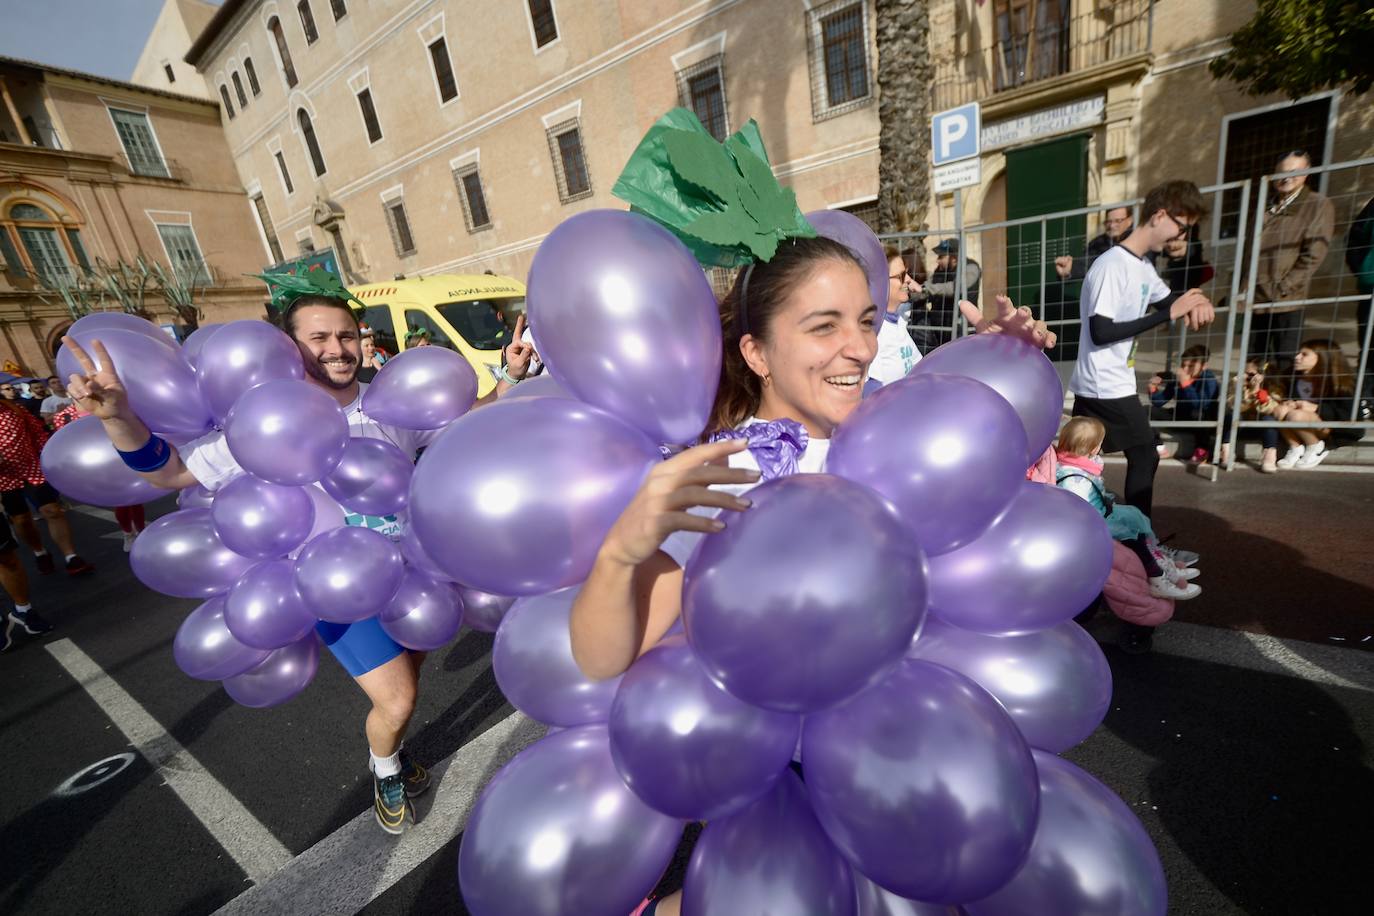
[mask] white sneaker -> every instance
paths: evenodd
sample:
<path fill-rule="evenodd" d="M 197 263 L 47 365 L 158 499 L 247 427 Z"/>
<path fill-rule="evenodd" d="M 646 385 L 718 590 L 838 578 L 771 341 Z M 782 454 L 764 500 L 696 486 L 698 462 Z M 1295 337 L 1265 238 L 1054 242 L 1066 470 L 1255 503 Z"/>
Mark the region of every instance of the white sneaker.
<path fill-rule="evenodd" d="M 1314 468 L 1318 465 L 1328 456 L 1329 452 L 1324 443 L 1320 441 L 1314 445 L 1307 447 L 1304 453 L 1294 466 L 1298 469 L 1309 469 Z"/>
<path fill-rule="evenodd" d="M 1183 568 L 1175 567 L 1176 574 L 1173 579 L 1174 583 L 1186 582 L 1198 577 L 1201 573 L 1200 569 L 1194 568 Z"/>
<path fill-rule="evenodd" d="M 1290 447 L 1285 456 L 1277 461 L 1277 467 L 1284 469 L 1293 469 L 1303 457 L 1306 451 L 1304 445 L 1294 445 Z"/>
<path fill-rule="evenodd" d="M 127 553 L 131 552 L 137 534 L 132 532 L 125 532 L 123 535 L 123 550 Z"/>
<path fill-rule="evenodd" d="M 1168 580 L 1165 575 L 1149 578 L 1150 593 L 1155 597 L 1171 599 L 1178 601 L 1191 599 L 1197 597 L 1201 592 L 1201 587 L 1195 584 L 1176 584 Z"/>

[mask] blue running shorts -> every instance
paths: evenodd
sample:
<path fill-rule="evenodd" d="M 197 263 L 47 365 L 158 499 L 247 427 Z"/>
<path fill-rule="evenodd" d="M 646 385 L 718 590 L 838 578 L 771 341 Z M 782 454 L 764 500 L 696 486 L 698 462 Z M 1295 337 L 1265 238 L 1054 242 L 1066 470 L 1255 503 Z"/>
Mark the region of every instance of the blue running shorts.
<path fill-rule="evenodd" d="M 315 629 L 320 639 L 351 676 L 356 678 L 390 661 L 407 650 L 390 638 L 381 627 L 378 619 L 374 617 L 352 624 L 342 624 L 319 621 Z"/>

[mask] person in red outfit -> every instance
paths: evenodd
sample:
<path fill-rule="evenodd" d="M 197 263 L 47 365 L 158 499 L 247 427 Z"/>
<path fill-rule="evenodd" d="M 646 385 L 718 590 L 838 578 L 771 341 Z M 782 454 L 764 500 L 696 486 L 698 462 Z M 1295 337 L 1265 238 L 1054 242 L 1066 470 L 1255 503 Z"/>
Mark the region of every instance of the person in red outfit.
<path fill-rule="evenodd" d="M 68 522 L 58 493 L 47 483 L 38 458 L 49 435 L 41 420 L 12 402 L 0 400 L 0 502 L 18 537 L 33 551 L 38 572 L 45 574 L 55 571 L 55 563 L 44 547 L 30 508 L 30 503 L 37 508 L 47 522 L 50 536 L 64 555 L 67 574 L 73 576 L 93 572 L 95 568 L 77 555 Z"/>
<path fill-rule="evenodd" d="M 137 536 L 147 527 L 144 505 L 116 506 L 114 512 L 116 520 L 122 530 L 124 552 L 129 553 Z M 65 406 L 53 414 L 51 421 L 54 432 L 79 417 L 88 415 L 73 403 Z"/>

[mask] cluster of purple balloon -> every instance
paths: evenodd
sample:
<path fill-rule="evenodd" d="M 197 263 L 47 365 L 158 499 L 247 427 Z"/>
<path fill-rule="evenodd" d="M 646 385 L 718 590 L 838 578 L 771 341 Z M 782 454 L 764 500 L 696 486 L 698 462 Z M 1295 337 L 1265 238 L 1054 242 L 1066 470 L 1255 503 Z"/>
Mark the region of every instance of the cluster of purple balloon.
<path fill-rule="evenodd" d="M 164 594 L 205 600 L 183 623 L 173 644 L 176 663 L 191 677 L 220 681 L 236 700 L 248 706 L 273 706 L 299 693 L 313 677 L 318 659 L 317 622 L 350 624 L 376 615 L 392 638 L 414 650 L 432 650 L 451 640 L 463 621 L 465 591 L 446 577 L 436 576 L 413 540 L 409 550 L 368 526 L 346 525 L 345 510 L 365 520 L 402 516 L 411 498 L 411 458 L 388 440 L 350 436 L 349 422 L 333 397 L 305 379 L 301 353 L 288 336 L 263 321 L 240 321 L 197 329 L 180 348 L 156 326 L 132 315 L 100 314 L 80 318 L 69 333 L 95 359 L 94 340 L 102 341 L 126 389 L 133 409 L 150 428 L 182 443 L 221 427 L 226 448 L 246 472 L 211 494 L 198 486 L 182 493 L 180 510 L 155 521 L 137 540 L 131 555 L 132 570 L 143 583 Z M 439 348 L 420 348 L 392 359 L 364 393 L 362 411 L 379 423 L 414 430 L 438 429 L 452 422 L 472 407 L 478 386 L 472 369 L 459 354 Z M 95 417 L 85 417 L 60 430 L 43 450 L 42 462 L 48 477 L 63 493 L 99 505 L 122 505 L 151 500 L 162 493 L 122 464 Z M 476 623 L 493 630 L 508 600 L 469 591 Z M 60 369 L 81 371 L 65 347 L 57 356 Z"/>
<path fill-rule="evenodd" d="M 489 784 L 468 822 L 459 862 L 460 888 L 474 914 L 627 912 L 656 884 L 688 820 L 708 822 L 687 869 L 684 912 L 935 913 L 957 903 L 972 913 L 1163 913 L 1163 876 L 1149 839 L 1124 804 L 1092 778 L 1052 756 L 1082 741 L 1103 720 L 1110 697 L 1110 675 L 1100 649 L 1071 619 L 1097 595 L 1110 568 L 1111 542 L 1101 518 L 1073 495 L 1025 481 L 1025 472 L 1056 433 L 1063 389 L 1044 354 L 1011 338 L 964 338 L 926 357 L 917 372 L 867 400 L 833 436 L 827 473 L 777 479 L 752 490 L 753 508 L 701 543 L 685 568 L 682 633 L 672 633 L 618 678 L 593 683 L 572 659 L 570 609 L 600 542 L 655 459 L 655 444 L 691 441 L 705 424 L 720 353 L 715 305 L 688 251 L 654 223 L 632 214 L 592 210 L 566 222 L 541 246 L 530 275 L 529 310 L 553 381 L 460 420 L 421 460 L 415 479 L 447 497 L 416 509 L 416 532 L 442 571 L 491 591 L 520 595 L 498 628 L 493 654 L 496 680 L 511 703 L 555 731 L 516 757 Z M 874 289 L 887 290 L 881 250 L 865 226 L 864 236 L 840 237 L 864 257 Z M 806 787 L 787 768 L 799 752 Z M 852 231 L 844 222 L 819 228 L 835 237 Z"/>

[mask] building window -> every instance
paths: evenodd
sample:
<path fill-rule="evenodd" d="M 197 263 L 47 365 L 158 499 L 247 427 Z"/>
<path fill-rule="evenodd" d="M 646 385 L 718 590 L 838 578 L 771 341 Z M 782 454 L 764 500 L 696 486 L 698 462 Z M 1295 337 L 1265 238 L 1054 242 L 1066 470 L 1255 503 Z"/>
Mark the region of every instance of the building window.
<path fill-rule="evenodd" d="M 316 177 L 322 177 L 327 171 L 324 161 L 309 114 L 302 108 L 297 111 L 297 117 L 301 133 Z"/>
<path fill-rule="evenodd" d="M 298 242 L 300 254 L 308 255 L 317 251 L 313 238 L 309 235 L 298 236 Z"/>
<path fill-rule="evenodd" d="M 235 118 L 235 112 L 231 102 L 229 94 L 225 85 L 220 83 L 219 92 L 223 106 L 230 121 Z"/>
<path fill-rule="evenodd" d="M 413 237 L 404 204 L 403 199 L 395 199 L 384 203 L 388 223 L 397 257 L 407 257 L 414 254 L 416 250 Z"/>
<path fill-rule="evenodd" d="M 997 50 L 993 57 L 995 90 L 1003 90 L 1064 73 L 1069 66 L 1070 0 L 994 0 L 994 16 Z"/>
<path fill-rule="evenodd" d="M 175 74 L 172 66 L 168 63 L 164 63 L 163 66 L 165 77 L 169 83 L 175 83 Z"/>
<path fill-rule="evenodd" d="M 564 204 L 591 195 L 592 191 L 578 122 L 570 121 L 547 129 L 560 199 Z"/>
<path fill-rule="evenodd" d="M 30 115 L 24 115 L 21 120 L 33 146 L 34 145 L 41 148 L 47 146 L 44 142 L 43 136 L 34 117 Z"/>
<path fill-rule="evenodd" d="M 251 200 L 261 228 L 266 239 L 269 250 L 274 263 L 281 263 L 284 259 L 284 254 L 262 194 L 256 194 Z"/>
<path fill-rule="evenodd" d="M 289 49 L 279 18 L 274 16 L 268 21 L 267 26 L 273 37 L 277 50 L 283 74 L 288 87 L 296 87 L 298 80 L 293 66 Z"/>
<path fill-rule="evenodd" d="M 294 193 L 294 188 L 288 168 L 282 152 L 278 150 L 273 154 L 276 161 L 285 190 L 288 195 Z"/>
<path fill-rule="evenodd" d="M 46 283 L 53 286 L 61 286 L 74 282 L 74 274 L 65 250 L 60 241 L 56 230 L 30 227 L 19 227 L 19 236 L 37 275 Z"/>
<path fill-rule="evenodd" d="M 874 200 L 836 208 L 854 215 L 864 221 L 875 234 L 879 231 L 878 226 L 879 213 L 878 202 Z"/>
<path fill-rule="evenodd" d="M 240 109 L 246 108 L 248 104 L 247 98 L 242 81 L 238 72 L 234 71 L 231 75 L 231 79 L 235 90 L 235 94 L 239 103 Z"/>
<path fill-rule="evenodd" d="M 333 17 L 336 22 L 340 20 L 346 16 L 348 11 L 346 5 L 345 0 L 330 0 L 330 4 Z"/>
<path fill-rule="evenodd" d="M 357 99 L 370 143 L 375 143 L 382 139 L 383 135 L 369 88 L 364 88 L 357 93 Z"/>
<path fill-rule="evenodd" d="M 0 259 L 10 274 L 10 280 L 37 279 L 46 286 L 59 287 L 70 284 L 76 279 L 73 261 L 85 273 L 90 273 L 90 264 L 77 228 L 60 225 L 59 220 L 45 209 L 30 203 L 16 203 L 7 213 L 0 212 Z M 27 263 L 22 259 L 15 243 L 16 238 L 27 257 Z"/>
<path fill-rule="evenodd" d="M 3 262 L 11 283 L 16 279 L 27 277 L 27 272 L 11 237 L 8 227 L 0 222 L 0 258 Z"/>
<path fill-rule="evenodd" d="M 677 72 L 679 105 L 693 111 L 706 129 L 717 141 L 724 142 L 727 138 L 729 129 L 724 90 L 722 54 L 715 56 Z"/>
<path fill-rule="evenodd" d="M 491 222 L 480 177 L 479 166 L 475 163 L 453 171 L 463 209 L 467 228 L 470 233 L 490 228 Z"/>
<path fill-rule="evenodd" d="M 814 121 L 845 113 L 872 101 L 868 57 L 868 25 L 866 4 L 849 0 L 833 0 L 808 11 L 808 39 Z"/>
<path fill-rule="evenodd" d="M 536 48 L 542 48 L 558 39 L 558 32 L 553 7 L 552 0 L 528 0 L 528 7 L 535 39 Z"/>
<path fill-rule="evenodd" d="M 456 80 L 447 48 L 445 37 L 441 36 L 428 45 L 440 98 L 442 103 L 446 103 L 457 97 L 458 91 Z"/>
<path fill-rule="evenodd" d="M 299 0 L 297 7 L 307 45 L 313 44 L 319 36 L 308 0 Z"/>
<path fill-rule="evenodd" d="M 1281 157 L 1290 151 L 1303 150 L 1310 155 L 1313 167 L 1327 162 L 1327 133 L 1331 111 L 1331 98 L 1327 96 L 1294 104 L 1283 104 L 1272 109 L 1234 117 L 1224 121 L 1224 154 L 1222 177 L 1224 182 L 1253 180 L 1252 195 L 1258 195 L 1258 178 L 1273 173 Z M 1234 238 L 1238 232 L 1241 202 L 1240 188 L 1224 192 L 1221 213 L 1217 214 L 1220 238 Z M 1322 176 L 1309 176 L 1309 184 L 1315 188 Z"/>
<path fill-rule="evenodd" d="M 244 57 L 244 68 L 252 94 L 255 98 L 261 94 L 261 89 L 254 65 L 251 58 Z"/>
<path fill-rule="evenodd" d="M 80 237 L 79 230 L 74 228 L 66 228 L 65 233 L 71 250 L 83 272 L 87 274 L 91 274 L 91 265 L 83 244 Z"/>
<path fill-rule="evenodd" d="M 175 274 L 182 284 L 188 287 L 210 284 L 209 270 L 204 261 L 192 227 L 188 225 L 172 224 L 157 224 L 157 228 Z"/>
<path fill-rule="evenodd" d="M 148 117 L 145 113 L 110 108 L 110 113 L 127 158 L 130 169 L 135 175 L 168 178 L 170 174 L 154 135 Z"/>

